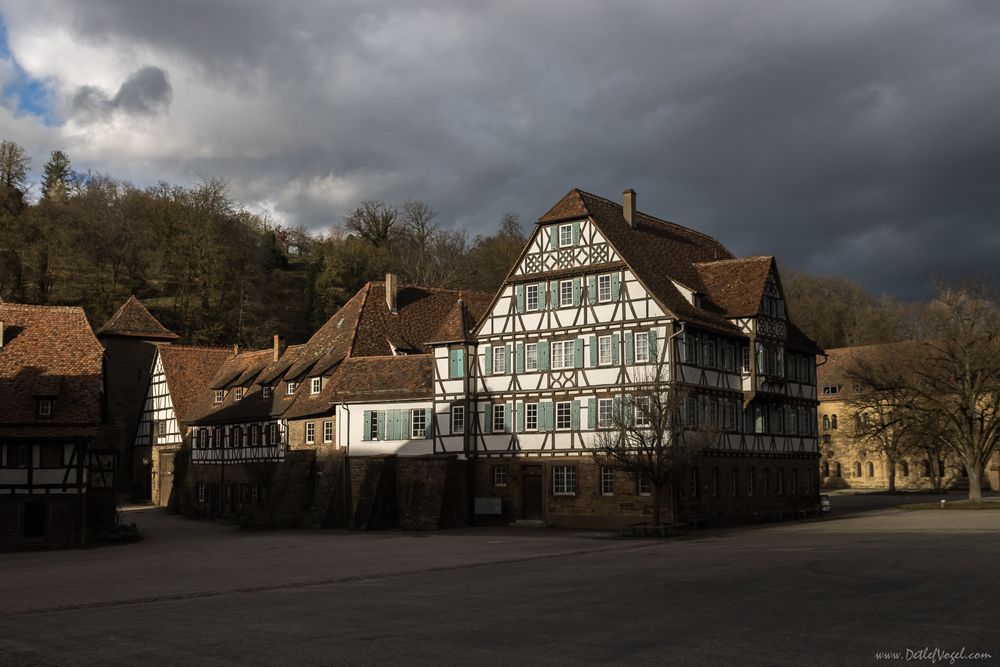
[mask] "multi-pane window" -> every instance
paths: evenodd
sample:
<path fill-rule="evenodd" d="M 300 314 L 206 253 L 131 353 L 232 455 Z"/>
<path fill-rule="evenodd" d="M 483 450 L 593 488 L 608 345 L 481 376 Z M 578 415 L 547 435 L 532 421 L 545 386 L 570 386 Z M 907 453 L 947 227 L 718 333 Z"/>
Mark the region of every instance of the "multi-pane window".
<path fill-rule="evenodd" d="M 704 341 L 704 345 L 703 354 L 705 367 L 710 368 L 716 368 L 716 345 L 714 340 L 710 338 L 706 338 Z"/>
<path fill-rule="evenodd" d="M 427 411 L 423 409 L 410 410 L 411 433 L 411 437 L 415 439 L 426 438 L 427 418 Z"/>
<path fill-rule="evenodd" d="M 333 421 L 324 421 L 323 426 L 323 439 L 324 443 L 333 443 Z"/>
<path fill-rule="evenodd" d="M 311 444 L 315 442 L 315 422 L 307 422 L 305 426 L 305 437 L 306 443 Z"/>
<path fill-rule="evenodd" d="M 734 371 L 735 369 L 734 346 L 730 343 L 725 343 L 723 349 L 723 366 L 725 371 Z"/>
<path fill-rule="evenodd" d="M 776 495 L 783 495 L 784 491 L 784 468 L 778 468 L 776 475 Z"/>
<path fill-rule="evenodd" d="M 316 394 L 320 393 L 322 385 L 322 377 L 315 377 L 311 379 L 310 394 Z"/>
<path fill-rule="evenodd" d="M 269 444 L 274 445 L 279 444 L 280 440 L 280 434 L 277 423 L 273 423 L 269 425 L 270 440 Z"/>
<path fill-rule="evenodd" d="M 612 300 L 612 282 L 610 273 L 597 276 L 597 280 L 598 302 L 608 302 Z"/>
<path fill-rule="evenodd" d="M 536 371 L 538 368 L 538 343 L 526 343 L 524 347 L 524 367 L 526 371 Z"/>
<path fill-rule="evenodd" d="M 553 491 L 554 495 L 575 495 L 576 491 L 576 467 L 571 465 L 553 466 Z"/>
<path fill-rule="evenodd" d="M 52 415 L 52 409 L 53 403 L 51 399 L 39 399 L 37 406 L 38 410 L 37 411 L 39 416 L 47 417 Z"/>
<path fill-rule="evenodd" d="M 613 399 L 608 398 L 598 399 L 598 409 L 597 422 L 598 428 L 609 428 L 612 426 L 613 418 Z"/>
<path fill-rule="evenodd" d="M 601 494 L 604 496 L 610 496 L 614 495 L 614 484 L 615 478 L 614 469 L 610 466 L 600 466 L 600 476 Z"/>
<path fill-rule="evenodd" d="M 648 332 L 635 333 L 634 340 L 635 363 L 645 363 L 650 361 L 649 357 Z"/>
<path fill-rule="evenodd" d="M 454 434 L 464 433 L 465 421 L 465 407 L 462 405 L 453 405 L 451 409 L 451 432 Z"/>
<path fill-rule="evenodd" d="M 743 345 L 741 350 L 742 354 L 742 371 L 745 373 L 749 373 L 751 363 L 749 345 Z"/>
<path fill-rule="evenodd" d="M 731 493 L 732 497 L 738 497 L 738 472 L 736 468 L 733 468 L 731 472 Z"/>
<path fill-rule="evenodd" d="M 647 496 L 651 494 L 652 489 L 652 485 L 649 478 L 645 476 L 640 476 L 637 480 L 637 491 L 638 495 L 643 496 Z"/>
<path fill-rule="evenodd" d="M 556 403 L 556 429 L 567 429 L 571 428 L 572 421 L 571 414 L 571 403 L 569 401 Z"/>
<path fill-rule="evenodd" d="M 372 440 L 378 440 L 379 426 L 379 410 L 371 410 L 369 417 L 369 430 Z"/>
<path fill-rule="evenodd" d="M 201 429 L 198 431 L 197 438 L 198 448 L 203 449 L 207 447 L 208 443 L 208 433 L 206 429 Z"/>
<path fill-rule="evenodd" d="M 612 363 L 612 337 L 610 336 L 602 336 L 598 338 L 598 349 L 599 347 L 598 361 L 600 365 L 608 365 Z"/>
<path fill-rule="evenodd" d="M 573 224 L 565 224 L 560 226 L 558 231 L 559 237 L 559 247 L 567 247 L 573 245 Z"/>
<path fill-rule="evenodd" d="M 694 466 L 690 469 L 689 490 L 689 494 L 691 498 L 697 498 L 699 495 L 699 471 L 698 467 Z"/>
<path fill-rule="evenodd" d="M 559 282 L 559 303 L 560 307 L 564 307 L 573 305 L 573 280 L 563 280 Z"/>
<path fill-rule="evenodd" d="M 509 476 L 508 464 L 497 464 L 492 466 L 493 476 L 493 483 L 494 487 L 507 487 Z"/>
<path fill-rule="evenodd" d="M 551 343 L 551 365 L 553 369 L 557 369 L 572 368 L 574 364 L 573 354 L 575 341 L 555 341 Z"/>
<path fill-rule="evenodd" d="M 506 348 L 503 346 L 497 346 L 492 349 L 492 354 L 493 356 L 492 363 L 493 374 L 502 374 L 506 373 Z"/>
<path fill-rule="evenodd" d="M 685 427 L 692 429 L 696 429 L 698 425 L 698 408 L 697 399 L 694 397 L 687 397 L 685 400 Z"/>
<path fill-rule="evenodd" d="M 770 485 L 770 469 L 765 468 L 762 472 L 761 485 L 761 495 L 768 496 Z"/>
<path fill-rule="evenodd" d="M 538 284 L 529 284 L 525 286 L 526 306 L 526 310 L 530 311 L 534 311 L 538 310 L 540 306 L 539 301 L 539 293 Z"/>
<path fill-rule="evenodd" d="M 244 395 L 244 387 L 236 387 L 234 390 L 234 399 L 238 401 L 242 399 Z"/>
<path fill-rule="evenodd" d="M 525 404 L 525 430 L 537 430 L 538 424 L 538 403 L 532 403 L 530 404 Z"/>
<path fill-rule="evenodd" d="M 293 381 L 288 381 L 286 391 L 287 395 L 293 395 L 295 391 L 296 387 L 296 383 Z"/>
<path fill-rule="evenodd" d="M 492 430 L 496 433 L 501 433 L 506 430 L 505 415 L 505 406 L 502 404 L 492 405 Z"/>
<path fill-rule="evenodd" d="M 747 478 L 746 482 L 747 490 L 747 496 L 754 496 L 754 472 L 753 468 L 747 469 Z"/>
<path fill-rule="evenodd" d="M 720 473 L 719 468 L 715 467 L 712 469 L 711 488 L 711 496 L 716 499 L 719 495 L 719 477 Z"/>
<path fill-rule="evenodd" d="M 271 397 L 271 389 L 270 385 L 261 385 L 261 397 L 266 399 Z"/>
<path fill-rule="evenodd" d="M 651 396 L 640 396 L 635 398 L 635 416 L 634 420 L 637 427 L 647 427 L 651 425 L 652 409 L 653 404 Z"/>
<path fill-rule="evenodd" d="M 225 395 L 225 390 L 216 390 L 214 394 L 214 402 L 217 404 L 223 402 Z"/>

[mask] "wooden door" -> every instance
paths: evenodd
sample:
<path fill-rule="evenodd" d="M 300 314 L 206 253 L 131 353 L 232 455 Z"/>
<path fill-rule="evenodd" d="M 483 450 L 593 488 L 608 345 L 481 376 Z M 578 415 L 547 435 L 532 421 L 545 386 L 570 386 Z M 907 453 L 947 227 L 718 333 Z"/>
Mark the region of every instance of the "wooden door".
<path fill-rule="evenodd" d="M 521 468 L 522 485 L 522 515 L 525 520 L 542 520 L 544 513 L 543 500 L 542 465 L 528 465 Z"/>
<path fill-rule="evenodd" d="M 164 507 L 168 505 L 169 500 L 172 489 L 174 477 L 174 452 L 159 452 L 159 461 L 158 492 L 157 505 Z"/>

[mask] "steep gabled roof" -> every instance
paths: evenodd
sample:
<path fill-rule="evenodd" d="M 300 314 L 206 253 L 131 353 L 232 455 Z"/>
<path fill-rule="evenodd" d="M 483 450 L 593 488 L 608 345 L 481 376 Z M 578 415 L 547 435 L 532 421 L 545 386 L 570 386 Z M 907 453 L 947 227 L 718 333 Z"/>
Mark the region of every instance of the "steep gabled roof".
<path fill-rule="evenodd" d="M 171 400 L 177 417 L 180 421 L 186 423 L 192 419 L 196 408 L 204 399 L 209 380 L 232 354 L 231 349 L 189 346 L 159 345 L 158 350 Z"/>
<path fill-rule="evenodd" d="M 122 305 L 114 315 L 98 330 L 97 335 L 101 337 L 108 336 L 122 336 L 142 338 L 157 340 L 173 340 L 180 338 L 161 324 L 133 294 Z"/>
<path fill-rule="evenodd" d="M 714 303 L 720 307 L 727 317 L 755 317 L 759 311 L 767 279 L 774 265 L 774 256 L 751 257 L 698 263 L 694 265 L 703 288 Z"/>
<path fill-rule="evenodd" d="M 41 306 L 0 303 L 0 320 L 3 324 L 0 352 L 0 434 L 13 434 L 10 430 L 21 424 L 32 424 L 34 433 L 41 434 L 70 424 L 75 425 L 74 435 L 93 435 L 101 420 L 101 382 L 104 350 L 95 336 L 82 309 L 77 307 Z M 41 418 L 37 415 L 36 398 L 54 398 L 54 411 L 51 417 Z"/>
<path fill-rule="evenodd" d="M 461 296 L 454 304 L 434 335 L 432 342 L 438 343 L 467 342 L 473 340 L 472 332 L 475 328 L 479 318 L 473 315 Z"/>

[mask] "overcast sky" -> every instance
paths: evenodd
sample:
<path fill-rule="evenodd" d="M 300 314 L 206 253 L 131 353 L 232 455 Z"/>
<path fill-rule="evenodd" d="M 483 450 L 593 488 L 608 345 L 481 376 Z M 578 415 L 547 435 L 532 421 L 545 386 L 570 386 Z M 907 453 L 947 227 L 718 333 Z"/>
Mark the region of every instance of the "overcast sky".
<path fill-rule="evenodd" d="M 226 177 L 237 200 L 286 224 L 326 230 L 362 199 L 424 200 L 437 210 L 443 225 L 492 233 L 505 210 L 519 214 L 526 228 L 573 186 L 618 200 L 624 187 L 637 188 L 639 209 L 714 235 L 739 255 L 776 254 L 782 266 L 857 279 L 870 290 L 910 298 L 923 296 L 930 275 L 997 272 L 1000 236 L 1000 2 L 939 0 L 607 2 L 603 0 L 504 2 L 446 0 L 257 2 L 238 0 L 0 0 L 6 42 L 0 45 L 0 134 L 29 148 L 36 177 L 52 148 L 65 150 L 78 170 L 91 169 L 146 185 L 162 180 L 189 185 L 209 176 Z"/>

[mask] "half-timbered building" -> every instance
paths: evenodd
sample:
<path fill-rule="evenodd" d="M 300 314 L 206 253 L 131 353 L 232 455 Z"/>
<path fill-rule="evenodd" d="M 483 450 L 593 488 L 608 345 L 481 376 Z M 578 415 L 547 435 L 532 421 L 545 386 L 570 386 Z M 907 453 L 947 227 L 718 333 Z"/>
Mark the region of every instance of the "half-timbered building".
<path fill-rule="evenodd" d="M 482 513 L 498 514 L 505 519 L 540 519 L 559 524 L 606 525 L 641 520 L 651 507 L 644 481 L 595 464 L 587 449 L 601 429 L 610 426 L 612 413 L 629 405 L 630 390 L 658 367 L 666 369 L 668 383 L 684 389 L 687 396 L 682 412 L 686 431 L 711 428 L 721 432 L 691 467 L 683 490 L 675 495 L 679 516 L 691 518 L 789 513 L 814 508 L 817 495 L 814 356 L 819 349 L 790 322 L 774 257 L 736 258 L 714 238 L 636 211 L 636 193 L 625 191 L 623 205 L 574 189 L 540 218 L 523 251 L 488 310 L 473 331 L 458 331 L 435 347 L 434 452 L 461 452 L 475 462 L 471 493 Z"/>
<path fill-rule="evenodd" d="M 115 506 L 113 487 L 115 451 L 102 446 L 106 439 L 103 415 L 103 351 L 81 308 L 8 304 L 0 302 L 0 548 L 73 545 L 84 542 L 91 527 L 108 525 L 113 519 Z"/>

